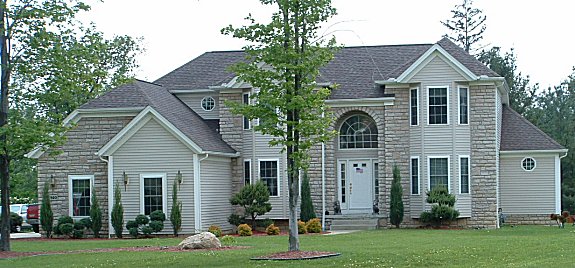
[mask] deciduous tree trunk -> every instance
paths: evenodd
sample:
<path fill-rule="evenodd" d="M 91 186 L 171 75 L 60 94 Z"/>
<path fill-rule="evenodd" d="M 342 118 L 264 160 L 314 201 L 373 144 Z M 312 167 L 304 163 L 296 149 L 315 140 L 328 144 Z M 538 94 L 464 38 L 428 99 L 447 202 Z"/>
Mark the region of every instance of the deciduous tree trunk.
<path fill-rule="evenodd" d="M 7 138 L 5 134 L 0 136 L 0 159 L 0 180 L 1 200 L 0 204 L 2 205 L 1 215 L 0 240 L 0 251 L 10 251 L 10 216 L 9 207 L 10 203 L 9 198 L 9 158 L 7 154 L 8 152 L 6 145 Z M 5 16 L 6 16 L 6 2 L 2 1 L 0 4 L 0 33 L 1 59 L 0 106 L 0 127 L 4 127 L 8 121 L 8 90 L 10 71 L 8 58 L 6 28 L 7 28 Z"/>

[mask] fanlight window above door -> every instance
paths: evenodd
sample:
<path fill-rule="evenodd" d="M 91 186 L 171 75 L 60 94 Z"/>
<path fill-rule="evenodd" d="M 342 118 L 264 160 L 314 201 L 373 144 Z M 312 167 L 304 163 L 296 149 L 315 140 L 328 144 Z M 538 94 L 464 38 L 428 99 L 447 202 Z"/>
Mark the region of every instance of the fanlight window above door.
<path fill-rule="evenodd" d="M 339 149 L 351 149 L 374 148 L 378 147 L 377 137 L 378 135 L 377 127 L 374 120 L 366 115 L 359 114 L 351 116 L 344 121 L 339 132 Z"/>

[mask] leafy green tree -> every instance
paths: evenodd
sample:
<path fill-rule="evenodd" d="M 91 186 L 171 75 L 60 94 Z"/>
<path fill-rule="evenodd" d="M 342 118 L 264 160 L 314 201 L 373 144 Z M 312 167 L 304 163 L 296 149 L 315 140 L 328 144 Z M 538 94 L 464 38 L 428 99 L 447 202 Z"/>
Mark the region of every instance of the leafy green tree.
<path fill-rule="evenodd" d="M 91 228 L 94 234 L 94 238 L 99 238 L 99 233 L 102 227 L 102 211 L 99 204 L 99 200 L 98 199 L 94 188 L 92 189 L 91 198 L 90 217 L 92 225 Z"/>
<path fill-rule="evenodd" d="M 112 225 L 114 229 L 114 232 L 117 238 L 122 238 L 123 227 L 124 221 L 124 211 L 123 206 L 121 200 L 121 191 L 120 187 L 118 183 L 116 183 L 114 190 L 114 204 L 112 209 L 111 218 Z"/>
<path fill-rule="evenodd" d="M 43 190 L 42 196 L 42 200 L 40 210 L 40 221 L 42 228 L 46 233 L 46 238 L 50 238 L 52 234 L 53 222 L 53 212 L 51 208 L 51 203 L 49 193 L 49 184 L 45 183 Z"/>
<path fill-rule="evenodd" d="M 390 222 L 398 228 L 403 220 L 404 214 L 403 193 L 403 189 L 401 183 L 401 177 L 399 168 L 396 166 L 394 166 L 393 171 L 393 179 L 391 188 L 390 215 Z"/>
<path fill-rule="evenodd" d="M 481 10 L 473 7 L 473 0 L 464 0 L 461 4 L 455 6 L 453 10 L 451 10 L 452 18 L 441 22 L 451 33 L 451 35 L 445 35 L 451 40 L 462 47 L 469 53 L 473 52 L 473 46 L 483 39 L 483 34 L 486 29 L 486 17 Z"/>
<path fill-rule="evenodd" d="M 326 42 L 322 36 L 318 36 L 317 32 L 321 25 L 336 13 L 329 0 L 259 0 L 263 5 L 275 5 L 277 9 L 272 16 L 271 21 L 265 24 L 259 23 L 249 14 L 247 18 L 251 25 L 235 28 L 231 25 L 223 29 L 222 32 L 247 41 L 251 44 L 244 47 L 248 60 L 235 65 L 232 69 L 241 81 L 249 83 L 257 92 L 251 96 L 258 101 L 251 105 L 243 105 L 239 103 L 227 103 L 235 113 L 241 114 L 250 119 L 260 118 L 259 125 L 253 129 L 271 137 L 270 146 L 280 146 L 287 155 L 287 176 L 289 195 L 289 251 L 299 250 L 299 243 L 297 219 L 297 206 L 299 195 L 299 172 L 307 169 L 309 161 L 309 150 L 313 145 L 330 140 L 332 133 L 329 129 L 331 116 L 321 116 L 326 113 L 324 100 L 331 94 L 328 88 L 318 87 L 315 82 L 320 68 L 332 60 L 335 47 L 335 39 Z"/>
<path fill-rule="evenodd" d="M 309 177 L 305 174 L 302 182 L 301 197 L 302 198 L 300 206 L 300 218 L 301 220 L 306 222 L 312 219 L 316 218 L 316 216 L 313 204 L 311 197 L 311 193 L 309 181 Z"/>
<path fill-rule="evenodd" d="M 181 174 L 178 174 L 178 178 L 175 179 L 173 183 L 172 196 L 172 206 L 170 216 L 170 221 L 173 227 L 173 232 L 175 237 L 177 237 L 182 225 L 182 201 L 179 201 L 177 195 L 178 191 L 177 186 L 178 186 L 178 182 L 181 178 Z"/>
<path fill-rule="evenodd" d="M 255 228 L 256 226 L 256 217 L 263 215 L 271 210 L 272 206 L 269 202 L 269 191 L 266 185 L 261 181 L 259 181 L 255 184 L 248 184 L 241 188 L 240 192 L 236 194 L 229 200 L 232 205 L 238 205 L 244 208 L 245 215 L 251 217 L 252 221 L 252 227 Z"/>
<path fill-rule="evenodd" d="M 89 10 L 89 6 L 78 0 L 21 0 L 9 1 L 1 0 L 0 5 L 0 174 L 0 189 L 2 193 L 1 204 L 4 210 L 9 207 L 10 187 L 10 171 L 11 161 L 23 159 L 24 154 L 39 146 L 49 148 L 62 142 L 64 128 L 59 123 L 67 114 L 80 104 L 104 91 L 107 86 L 102 86 L 122 83 L 136 66 L 132 56 L 140 50 L 137 42 L 129 37 L 117 37 L 111 40 L 105 40 L 102 34 L 96 31 L 93 25 L 86 27 L 74 19 L 77 13 Z M 10 251 L 10 245 L 7 225 L 9 218 L 3 216 L 0 231 L 0 251 Z"/>

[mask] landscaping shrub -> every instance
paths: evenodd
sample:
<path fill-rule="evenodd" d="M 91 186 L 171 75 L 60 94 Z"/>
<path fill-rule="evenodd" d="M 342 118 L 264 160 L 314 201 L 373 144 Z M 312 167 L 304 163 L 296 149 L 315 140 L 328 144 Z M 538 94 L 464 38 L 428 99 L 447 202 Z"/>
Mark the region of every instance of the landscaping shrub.
<path fill-rule="evenodd" d="M 139 214 L 141 215 L 136 216 L 135 221 L 138 225 L 144 225 L 149 223 L 149 218 L 146 216 L 142 214 Z"/>
<path fill-rule="evenodd" d="M 52 234 L 53 224 L 53 212 L 51 208 L 50 198 L 49 193 L 49 183 L 45 182 L 42 195 L 42 199 L 40 211 L 40 221 L 42 228 L 46 233 L 46 238 L 50 238 Z"/>
<path fill-rule="evenodd" d="M 247 224 L 240 224 L 238 227 L 238 234 L 241 236 L 252 236 L 253 232 L 252 233 L 252 228 Z"/>
<path fill-rule="evenodd" d="M 395 165 L 393 168 L 393 179 L 391 188 L 390 215 L 390 223 L 394 225 L 398 228 L 403 220 L 404 214 L 404 207 L 402 197 L 403 193 L 403 189 L 401 183 L 401 177 L 399 168 Z"/>
<path fill-rule="evenodd" d="M 316 218 L 309 220 L 306 225 L 306 228 L 307 232 L 312 233 L 321 233 L 322 229 L 321 223 L 320 219 Z"/>
<path fill-rule="evenodd" d="M 72 217 L 68 216 L 63 216 L 59 217 L 57 224 L 60 225 L 68 223 L 73 224 L 74 224 L 74 221 Z"/>
<path fill-rule="evenodd" d="M 242 224 L 246 223 L 245 219 L 246 218 L 236 214 L 232 214 L 228 217 L 228 221 L 231 225 L 238 226 L 241 224 Z"/>
<path fill-rule="evenodd" d="M 114 204 L 112 210 L 111 216 L 111 220 L 114 231 L 115 234 L 117 238 L 122 238 L 123 224 L 124 224 L 123 213 L 124 213 L 123 206 L 121 202 L 121 191 L 118 183 L 116 183 L 116 185 L 114 189 Z"/>
<path fill-rule="evenodd" d="M 269 235 L 279 235 L 280 233 L 280 228 L 276 226 L 273 223 L 269 225 L 266 229 L 266 233 Z"/>
<path fill-rule="evenodd" d="M 74 229 L 74 224 L 70 223 L 64 223 L 62 224 L 58 224 L 58 229 L 61 234 L 64 235 L 69 236 L 67 237 L 72 237 Z"/>
<path fill-rule="evenodd" d="M 147 225 L 151 228 L 152 228 L 153 232 L 160 232 L 162 229 L 163 231 L 164 225 L 162 221 L 153 220 L 155 221 L 149 221 L 151 222 Z"/>
<path fill-rule="evenodd" d="M 21 226 L 23 222 L 23 218 L 19 215 L 17 213 L 11 212 L 10 215 L 10 232 L 18 232 L 18 226 Z"/>
<path fill-rule="evenodd" d="M 226 246 L 230 246 L 236 244 L 237 242 L 235 238 L 231 236 L 227 235 L 224 235 L 220 240 L 222 244 Z"/>
<path fill-rule="evenodd" d="M 309 182 L 309 178 L 306 173 L 304 176 L 301 188 L 301 190 L 300 219 L 303 221 L 308 221 L 311 219 L 316 218 L 316 215 L 314 210 L 313 203 L 311 198 L 311 194 Z"/>
<path fill-rule="evenodd" d="M 182 218 L 181 211 L 182 213 L 182 202 L 178 200 L 177 193 L 177 187 L 178 183 L 181 179 L 182 174 L 178 172 L 178 177 L 174 180 L 173 184 L 172 195 L 172 206 L 170 216 L 170 221 L 173 227 L 173 233 L 176 238 L 178 236 L 178 232 L 181 230 Z"/>
<path fill-rule="evenodd" d="M 303 234 L 307 233 L 306 223 L 300 220 L 298 220 L 298 234 Z"/>
<path fill-rule="evenodd" d="M 161 231 L 164 227 L 164 222 L 166 218 L 164 213 L 160 210 L 155 211 L 151 212 L 149 218 L 143 214 L 137 215 L 134 221 L 128 221 L 125 228 L 129 231 L 130 235 L 137 239 L 140 233 L 147 237 L 149 237 L 152 233 L 156 233 Z"/>
<path fill-rule="evenodd" d="M 95 187 L 93 187 L 92 191 L 90 213 L 90 218 L 92 223 L 91 228 L 94 234 L 94 238 L 99 238 L 99 234 L 102 227 L 102 213 L 97 196 L 95 191 Z"/>
<path fill-rule="evenodd" d="M 92 222 L 90 218 L 84 218 L 79 221 L 86 229 L 91 229 L 92 227 Z"/>
<path fill-rule="evenodd" d="M 422 212 L 420 216 L 420 220 L 424 223 L 429 223 L 435 225 L 442 225 L 445 221 L 449 222 L 456 219 L 459 215 L 458 211 L 454 209 L 454 206 L 456 201 L 455 196 L 449 193 L 445 187 L 437 187 L 427 193 L 426 202 L 432 204 L 431 211 Z"/>
<path fill-rule="evenodd" d="M 219 226 L 215 225 L 211 225 L 208 230 L 209 232 L 213 234 L 217 237 L 220 237 L 222 234 L 221 228 Z"/>
<path fill-rule="evenodd" d="M 274 222 L 272 219 L 267 218 L 263 220 L 258 220 L 257 222 L 257 226 L 260 227 L 266 228 L 270 225 L 275 223 Z"/>
<path fill-rule="evenodd" d="M 241 188 L 240 192 L 234 195 L 230 200 L 232 205 L 238 205 L 243 207 L 245 215 L 251 217 L 252 225 L 255 229 L 256 223 L 256 217 L 263 215 L 271 210 L 271 203 L 269 203 L 269 192 L 267 186 L 261 181 L 259 181 L 255 184 L 248 184 Z"/>
<path fill-rule="evenodd" d="M 84 232 L 83 228 L 82 230 L 76 230 L 76 228 L 73 232 L 73 236 L 71 237 L 76 238 L 83 238 L 84 236 Z"/>

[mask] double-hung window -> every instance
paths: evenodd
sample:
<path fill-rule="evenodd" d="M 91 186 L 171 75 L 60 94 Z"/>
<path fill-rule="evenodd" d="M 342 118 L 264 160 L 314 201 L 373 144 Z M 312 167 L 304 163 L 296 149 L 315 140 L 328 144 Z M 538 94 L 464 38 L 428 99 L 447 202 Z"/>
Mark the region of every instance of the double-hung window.
<path fill-rule="evenodd" d="M 166 174 L 142 174 L 140 183 L 141 197 L 141 213 L 145 215 L 149 215 L 152 211 L 160 210 L 166 213 L 167 211 L 167 197 L 166 188 L 167 183 Z"/>
<path fill-rule="evenodd" d="M 429 106 L 428 109 L 428 124 L 449 124 L 449 106 L 448 87 L 429 87 L 428 101 Z"/>
<path fill-rule="evenodd" d="M 411 194 L 414 195 L 419 195 L 420 191 L 419 189 L 420 185 L 419 178 L 419 157 L 413 157 L 412 156 L 410 165 L 411 185 Z"/>
<path fill-rule="evenodd" d="M 270 196 L 279 196 L 279 177 L 278 160 L 261 160 L 259 163 L 259 172 L 260 180 L 267 186 L 269 190 Z"/>
<path fill-rule="evenodd" d="M 410 90 L 410 124 L 413 126 L 417 126 L 418 124 L 419 113 L 418 110 L 418 88 L 414 88 Z"/>
<path fill-rule="evenodd" d="M 463 194 L 468 194 L 470 191 L 470 166 L 469 157 L 467 156 L 460 156 L 459 160 L 460 164 L 460 173 L 459 171 L 460 177 L 460 193 Z"/>
<path fill-rule="evenodd" d="M 450 190 L 449 183 L 449 157 L 429 157 L 429 190 L 432 190 L 438 187 L 442 187 Z"/>
<path fill-rule="evenodd" d="M 459 87 L 458 91 L 459 111 L 459 124 L 465 125 L 469 123 L 469 89 L 464 87 Z"/>
<path fill-rule="evenodd" d="M 247 159 L 248 160 L 244 160 L 244 185 L 248 185 L 251 184 L 251 160 Z"/>
<path fill-rule="evenodd" d="M 75 217 L 90 217 L 91 196 L 92 192 L 91 189 L 93 182 L 93 175 L 73 175 L 69 176 L 70 212 L 70 216 Z"/>

